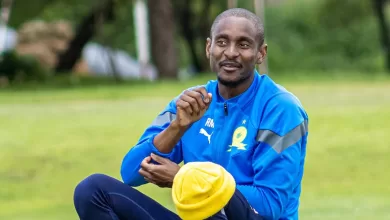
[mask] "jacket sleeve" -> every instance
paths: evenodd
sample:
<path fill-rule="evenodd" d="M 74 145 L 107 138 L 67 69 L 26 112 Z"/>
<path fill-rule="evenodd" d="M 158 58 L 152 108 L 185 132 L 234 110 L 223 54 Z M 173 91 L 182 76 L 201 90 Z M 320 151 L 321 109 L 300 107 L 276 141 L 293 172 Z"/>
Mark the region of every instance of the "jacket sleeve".
<path fill-rule="evenodd" d="M 131 148 L 125 156 L 122 162 L 120 171 L 123 182 L 131 186 L 139 186 L 146 183 L 144 179 L 139 173 L 140 165 L 143 159 L 153 153 L 169 159 L 179 164 L 182 160 L 182 154 L 181 141 L 179 141 L 171 152 L 166 154 L 159 152 L 157 148 L 154 146 L 153 141 L 156 135 L 163 131 L 164 129 L 168 127 L 171 121 L 176 118 L 176 114 L 175 99 L 168 104 L 168 105 L 155 119 L 151 124 L 144 132 L 141 136 L 136 145 Z"/>
<path fill-rule="evenodd" d="M 252 185 L 238 185 L 237 189 L 246 197 L 248 201 L 258 213 L 266 219 L 279 219 L 285 210 L 295 188 L 299 186 L 302 176 L 303 165 L 306 152 L 307 132 L 308 119 L 306 114 L 298 101 L 290 94 L 285 93 L 276 96 L 269 101 L 264 112 L 257 137 L 258 144 L 253 155 L 253 169 L 255 174 Z"/>

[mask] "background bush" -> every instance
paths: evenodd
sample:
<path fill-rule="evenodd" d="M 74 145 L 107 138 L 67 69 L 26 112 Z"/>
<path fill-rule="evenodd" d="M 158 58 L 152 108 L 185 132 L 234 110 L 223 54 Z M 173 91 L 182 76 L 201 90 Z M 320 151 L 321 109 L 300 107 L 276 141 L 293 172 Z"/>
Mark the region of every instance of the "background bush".
<path fill-rule="evenodd" d="M 364 0 L 344 1 L 333 0 L 323 1 L 293 1 L 280 7 L 270 7 L 266 9 L 266 40 L 269 46 L 269 67 L 273 72 L 293 70 L 313 70 L 317 71 L 326 70 L 347 70 L 370 71 L 379 71 L 383 69 L 383 56 L 380 49 L 381 47 L 379 36 L 379 30 L 369 1 Z"/>

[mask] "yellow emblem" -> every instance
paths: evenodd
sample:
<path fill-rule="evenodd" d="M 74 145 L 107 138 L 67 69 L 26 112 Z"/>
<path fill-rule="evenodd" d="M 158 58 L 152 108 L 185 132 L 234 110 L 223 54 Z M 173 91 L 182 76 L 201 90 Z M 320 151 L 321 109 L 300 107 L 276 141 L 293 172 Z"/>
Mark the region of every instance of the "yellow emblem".
<path fill-rule="evenodd" d="M 243 143 L 242 143 L 246 137 L 247 135 L 247 130 L 245 127 L 241 126 L 234 131 L 232 139 L 232 143 L 233 144 L 229 145 L 228 153 L 229 152 L 231 151 L 233 147 L 235 147 L 239 150 L 246 150 L 245 146 L 247 145 Z"/>

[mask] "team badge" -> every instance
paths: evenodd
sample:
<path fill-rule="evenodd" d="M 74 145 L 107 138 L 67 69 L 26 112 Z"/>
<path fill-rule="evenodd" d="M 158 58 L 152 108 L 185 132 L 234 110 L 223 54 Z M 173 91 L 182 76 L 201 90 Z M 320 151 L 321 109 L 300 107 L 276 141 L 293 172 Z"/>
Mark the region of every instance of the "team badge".
<path fill-rule="evenodd" d="M 230 145 L 229 146 L 228 152 L 232 152 L 231 151 L 233 147 L 237 148 L 237 150 L 246 150 L 245 146 L 248 145 L 243 143 L 247 135 L 247 130 L 244 126 L 240 126 L 234 131 L 232 139 L 232 144 Z"/>

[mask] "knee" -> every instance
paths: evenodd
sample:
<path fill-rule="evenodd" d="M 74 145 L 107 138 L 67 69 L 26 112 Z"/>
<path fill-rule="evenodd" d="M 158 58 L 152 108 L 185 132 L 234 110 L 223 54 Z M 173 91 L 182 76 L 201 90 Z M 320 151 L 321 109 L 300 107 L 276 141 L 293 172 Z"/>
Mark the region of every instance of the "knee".
<path fill-rule="evenodd" d="M 102 183 L 109 177 L 103 174 L 92 174 L 78 183 L 74 190 L 74 203 L 77 208 L 80 205 L 85 204 L 85 202 L 90 202 L 96 191 L 102 190 Z"/>

